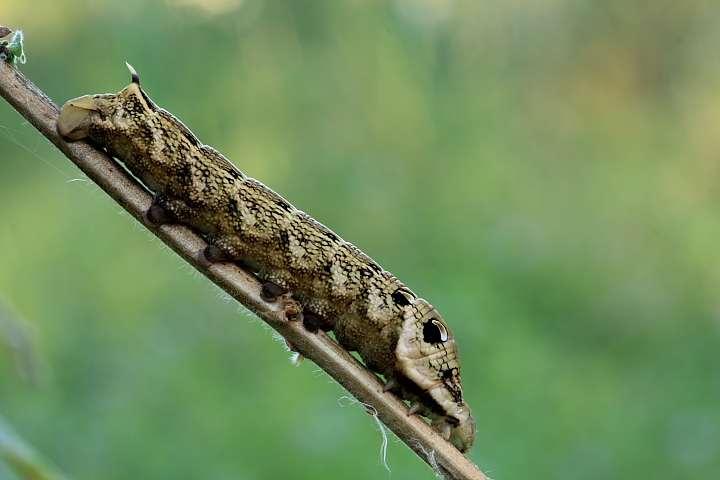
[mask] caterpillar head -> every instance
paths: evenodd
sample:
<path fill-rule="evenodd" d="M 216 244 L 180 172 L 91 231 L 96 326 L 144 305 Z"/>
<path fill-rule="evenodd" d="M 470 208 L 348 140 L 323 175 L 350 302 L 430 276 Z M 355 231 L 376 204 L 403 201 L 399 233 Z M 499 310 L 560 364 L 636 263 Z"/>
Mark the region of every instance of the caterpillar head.
<path fill-rule="evenodd" d="M 116 130 L 124 124 L 123 118 L 135 117 L 146 111 L 157 111 L 158 107 L 152 101 L 141 89 L 139 78 L 133 67 L 127 64 L 132 76 L 132 83 L 127 87 L 117 94 L 107 94 L 87 95 L 70 100 L 64 105 L 57 122 L 58 131 L 67 141 L 75 141 L 87 137 L 93 137 L 93 133 L 109 132 Z"/>
<path fill-rule="evenodd" d="M 441 411 L 443 415 L 433 414 L 428 416 L 432 419 L 433 427 L 448 438 L 462 452 L 469 450 L 475 439 L 476 429 L 470 408 L 463 400 L 463 394 L 460 376 L 461 367 L 458 358 L 458 347 L 451 332 L 438 312 L 426 300 L 418 299 L 404 308 L 402 330 L 396 348 L 397 370 L 425 392 L 439 408 L 429 408 L 435 412 Z"/>

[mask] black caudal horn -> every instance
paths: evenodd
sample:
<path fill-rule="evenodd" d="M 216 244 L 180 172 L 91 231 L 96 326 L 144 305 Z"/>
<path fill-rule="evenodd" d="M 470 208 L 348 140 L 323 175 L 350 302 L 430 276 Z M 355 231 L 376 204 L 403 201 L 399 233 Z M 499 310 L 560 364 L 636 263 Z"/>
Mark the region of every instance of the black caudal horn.
<path fill-rule="evenodd" d="M 134 83 L 140 86 L 140 80 L 138 75 L 134 68 L 127 62 L 126 61 L 126 66 L 127 66 L 131 73 L 132 79 L 132 83 Z"/>

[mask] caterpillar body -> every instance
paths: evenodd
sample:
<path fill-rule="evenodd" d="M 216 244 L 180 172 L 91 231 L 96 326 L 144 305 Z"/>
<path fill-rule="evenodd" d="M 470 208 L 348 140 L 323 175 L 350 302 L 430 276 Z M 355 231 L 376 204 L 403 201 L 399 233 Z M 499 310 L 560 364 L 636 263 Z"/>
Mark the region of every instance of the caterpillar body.
<path fill-rule="evenodd" d="M 129 65 L 133 82 L 117 94 L 86 95 L 69 101 L 64 105 L 57 124 L 59 133 L 69 141 L 90 138 L 119 160 L 154 193 L 152 205 L 143 215 L 147 223 L 153 227 L 165 222 L 181 222 L 193 227 L 205 237 L 210 246 L 198 253 L 201 262 L 228 261 L 239 263 L 255 273 L 264 284 L 263 293 L 268 301 L 287 291 L 302 304 L 304 325 L 309 329 L 332 331 L 343 348 L 357 351 L 368 368 L 386 377 L 386 388 L 411 403 L 409 413 L 418 413 L 430 418 L 432 426 L 463 452 L 467 452 L 475 441 L 476 423 L 463 397 L 457 345 L 447 325 L 436 310 L 358 249 L 292 205 L 262 183 L 247 177 L 215 149 L 202 144 L 181 121 L 154 103 L 141 88 L 136 72 Z"/>

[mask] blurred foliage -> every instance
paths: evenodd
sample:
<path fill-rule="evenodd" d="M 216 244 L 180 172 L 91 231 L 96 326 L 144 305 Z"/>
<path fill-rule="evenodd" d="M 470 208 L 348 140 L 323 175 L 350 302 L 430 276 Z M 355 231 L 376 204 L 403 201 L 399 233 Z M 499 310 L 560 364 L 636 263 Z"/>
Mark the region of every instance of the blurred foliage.
<path fill-rule="evenodd" d="M 27 385 L 35 385 L 39 380 L 39 365 L 38 353 L 35 347 L 31 330 L 27 322 L 16 313 L 10 301 L 0 291 L 0 351 L 7 352 L 16 373 Z"/>
<path fill-rule="evenodd" d="M 135 66 L 149 95 L 251 176 L 259 179 L 369 254 L 442 312 L 460 342 L 465 390 L 479 425 L 479 439 L 469 457 L 494 479 L 720 478 L 720 3 L 703 0 L 510 1 L 428 0 L 152 0 L 102 1 L 0 0 L 4 24 L 23 31 L 30 62 L 21 69 L 58 104 L 86 93 L 117 92 L 131 81 L 124 62 Z M 70 163 L 2 101 L 0 115 L 0 288 L 36 327 L 48 374 L 36 389 L 22 384 L 4 358 L 0 363 L 0 410 L 27 440 L 77 479 L 156 479 L 386 478 L 378 459 L 381 437 L 362 407 L 339 407 L 342 391 L 309 363 L 294 367 L 273 337 L 150 237 L 91 184 Z M 391 443 L 388 457 L 393 479 L 433 478 L 427 467 L 402 445 Z"/>
<path fill-rule="evenodd" d="M 8 424 L 1 416 L 0 419 L 0 459 L 4 460 L 22 480 L 67 480 L 67 477 L 24 441 Z"/>

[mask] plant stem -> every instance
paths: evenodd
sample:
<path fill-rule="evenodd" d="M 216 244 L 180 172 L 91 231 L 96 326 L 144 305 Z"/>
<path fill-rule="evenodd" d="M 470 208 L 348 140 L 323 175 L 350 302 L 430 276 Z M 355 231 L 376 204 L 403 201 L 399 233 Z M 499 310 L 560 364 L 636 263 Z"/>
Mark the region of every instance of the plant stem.
<path fill-rule="evenodd" d="M 488 480 L 475 465 L 417 415 L 407 415 L 408 406 L 393 394 L 384 392 L 381 380 L 323 332 L 316 334 L 308 332 L 299 322 L 288 321 L 277 305 L 267 303 L 260 298 L 261 284 L 254 276 L 234 264 L 218 263 L 206 268 L 197 259 L 197 252 L 206 246 L 205 241 L 188 227 L 178 224 L 163 224 L 153 232 L 167 245 L 196 269 L 267 323 L 287 340 L 304 356 L 314 362 L 361 402 L 374 408 L 379 419 L 425 461 L 431 466 L 437 475 L 447 479 Z M 60 109 L 18 70 L 5 62 L 0 62 L 0 95 L 109 195 L 135 218 L 142 222 L 142 212 L 151 205 L 151 194 L 120 165 L 101 151 L 84 141 L 66 143 L 56 131 L 56 122 Z"/>

